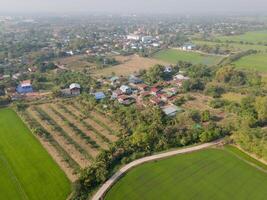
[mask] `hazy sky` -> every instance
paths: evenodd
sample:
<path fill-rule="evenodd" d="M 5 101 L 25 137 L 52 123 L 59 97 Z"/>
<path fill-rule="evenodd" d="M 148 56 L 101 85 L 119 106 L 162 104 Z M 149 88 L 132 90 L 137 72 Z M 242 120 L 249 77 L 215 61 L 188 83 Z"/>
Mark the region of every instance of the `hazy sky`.
<path fill-rule="evenodd" d="M 0 12 L 36 12 L 34 13 L 43 12 L 73 13 L 78 12 L 101 12 L 134 13 L 171 13 L 182 14 L 186 13 L 190 14 L 199 13 L 206 13 L 245 12 L 255 13 L 260 12 L 267 12 L 267 0 L 0 0 Z"/>

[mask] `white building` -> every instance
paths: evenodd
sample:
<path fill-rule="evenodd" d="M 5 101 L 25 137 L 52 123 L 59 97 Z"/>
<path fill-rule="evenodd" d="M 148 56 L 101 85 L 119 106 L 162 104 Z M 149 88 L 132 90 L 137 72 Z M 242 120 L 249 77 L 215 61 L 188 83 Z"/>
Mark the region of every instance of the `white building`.
<path fill-rule="evenodd" d="M 140 36 L 139 35 L 131 34 L 127 36 L 127 40 L 133 40 L 137 41 L 140 40 Z"/>

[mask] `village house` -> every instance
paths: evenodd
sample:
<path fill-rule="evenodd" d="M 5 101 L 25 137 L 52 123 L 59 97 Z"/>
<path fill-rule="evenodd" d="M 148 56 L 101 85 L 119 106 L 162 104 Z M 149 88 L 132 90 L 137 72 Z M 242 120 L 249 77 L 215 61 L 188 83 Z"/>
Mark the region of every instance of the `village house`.
<path fill-rule="evenodd" d="M 61 92 L 63 96 L 68 96 L 66 97 L 71 96 L 76 96 L 80 95 L 80 91 L 81 89 L 80 85 L 76 83 L 72 83 L 69 87 L 70 88 L 62 89 Z"/>
<path fill-rule="evenodd" d="M 182 109 L 174 105 L 168 105 L 166 106 L 165 106 L 161 108 L 164 113 L 169 117 L 171 117 L 175 116 L 178 112 L 182 112 Z"/>
<path fill-rule="evenodd" d="M 132 89 L 128 86 L 126 85 L 122 85 L 120 88 L 120 91 L 121 89 L 122 93 L 127 94 L 131 94 L 132 93 Z"/>
<path fill-rule="evenodd" d="M 140 84 L 136 85 L 136 88 L 140 91 L 147 91 L 149 89 L 148 85 L 144 84 Z"/>
<path fill-rule="evenodd" d="M 135 99 L 132 97 L 124 95 L 122 95 L 118 97 L 118 102 L 124 105 L 129 105 L 135 102 Z"/>
<path fill-rule="evenodd" d="M 159 93 L 161 90 L 161 89 L 157 87 L 153 87 L 153 89 L 152 87 L 150 92 L 152 96 L 153 94 L 155 97 L 158 93 L 159 95 Z"/>
<path fill-rule="evenodd" d="M 31 80 L 27 80 L 23 81 L 17 86 L 16 91 L 20 94 L 31 93 L 33 92 L 33 88 L 31 82 Z"/>
<path fill-rule="evenodd" d="M 129 80 L 129 83 L 135 84 L 139 84 L 143 82 L 142 79 L 139 78 L 133 75 L 130 76 L 128 82 Z"/>
<path fill-rule="evenodd" d="M 80 89 L 81 89 L 80 85 L 76 83 L 72 83 L 69 87 L 71 95 L 75 96 L 80 95 Z"/>

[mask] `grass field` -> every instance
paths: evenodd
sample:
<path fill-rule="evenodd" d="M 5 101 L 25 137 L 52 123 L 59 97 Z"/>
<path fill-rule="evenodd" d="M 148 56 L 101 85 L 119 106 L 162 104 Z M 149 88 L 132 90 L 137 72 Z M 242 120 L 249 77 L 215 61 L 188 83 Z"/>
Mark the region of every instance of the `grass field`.
<path fill-rule="evenodd" d="M 237 61 L 233 63 L 233 65 L 239 68 L 247 69 L 252 70 L 253 70 L 261 72 L 267 72 L 267 54 L 254 54 L 247 56 L 243 57 Z"/>
<path fill-rule="evenodd" d="M 140 199 L 144 200 L 153 199 L 169 200 L 172 199 L 187 200 L 191 199 L 204 200 L 210 199 L 223 200 L 233 199 L 238 200 L 250 199 L 257 200 L 262 200 L 266 199 L 267 193 L 267 176 L 266 172 L 262 171 L 244 161 L 245 160 L 257 165 L 257 161 L 247 156 L 235 148 L 229 147 L 222 149 L 208 149 L 188 154 L 180 155 L 159 161 L 144 164 L 132 170 L 116 184 L 111 189 L 106 196 L 105 200 L 121 200 L 125 199 L 130 200 Z M 266 170 L 266 168 L 260 166 L 262 170 Z"/>
<path fill-rule="evenodd" d="M 227 36 L 223 36 L 215 38 L 218 39 L 221 41 L 227 41 L 242 42 L 240 41 L 246 42 L 255 43 L 253 44 L 262 43 L 266 43 L 267 41 L 267 31 L 250 31 L 252 32 L 248 32 L 241 35 Z"/>
<path fill-rule="evenodd" d="M 219 63 L 222 58 L 221 56 L 216 56 L 200 54 L 201 53 L 190 52 L 182 51 L 174 49 L 169 49 L 167 50 L 163 50 L 159 52 L 154 55 L 154 58 L 168 62 L 175 64 L 179 61 L 183 61 L 190 62 L 194 64 L 203 64 L 211 66 L 216 64 Z"/>
<path fill-rule="evenodd" d="M 71 186 L 69 181 L 63 172 L 44 149 L 35 137 L 31 134 L 29 130 L 20 119 L 15 112 L 10 109 L 1 109 L 0 112 L 0 184 L 0 199 L 11 200 L 45 200 L 49 199 L 58 200 L 65 200 L 71 191 Z"/>
<path fill-rule="evenodd" d="M 243 51 L 250 50 L 265 51 L 267 50 L 267 46 L 259 45 L 242 44 L 238 43 L 221 43 L 209 41 L 202 41 L 196 40 L 192 42 L 197 45 L 207 45 L 213 47 L 215 47 L 217 45 L 221 46 L 223 48 L 228 50 L 228 49 L 232 51 L 232 52 Z"/>

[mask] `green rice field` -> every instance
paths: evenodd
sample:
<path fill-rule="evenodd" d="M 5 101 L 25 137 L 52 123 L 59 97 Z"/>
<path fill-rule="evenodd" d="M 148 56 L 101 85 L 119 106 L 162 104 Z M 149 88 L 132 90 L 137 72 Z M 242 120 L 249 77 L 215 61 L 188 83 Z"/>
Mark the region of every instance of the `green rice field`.
<path fill-rule="evenodd" d="M 166 49 L 168 50 L 163 50 L 159 52 L 154 55 L 154 58 L 167 62 L 169 62 L 175 64 L 179 61 L 183 61 L 190 62 L 193 64 L 200 64 L 209 65 L 207 66 L 215 65 L 220 62 L 223 57 L 220 56 L 206 55 L 194 52 L 190 52 L 182 51 L 174 49 Z"/>
<path fill-rule="evenodd" d="M 267 72 L 267 54 L 254 54 L 246 56 L 245 56 L 233 63 L 233 65 L 239 68 L 240 68 L 257 71 L 262 72 Z"/>
<path fill-rule="evenodd" d="M 197 40 L 192 42 L 197 45 L 205 45 L 209 46 L 214 47 L 217 45 L 218 45 L 224 49 L 231 50 L 233 52 L 242 51 L 251 50 L 264 51 L 262 52 L 267 51 L 267 46 L 259 45 L 246 44 L 234 43 L 215 42 L 209 41 L 201 41 Z"/>
<path fill-rule="evenodd" d="M 0 199 L 7 200 L 65 200 L 71 192 L 71 184 L 63 172 L 41 145 L 37 139 L 32 135 L 30 131 L 13 110 L 6 108 L 4 109 L 0 109 Z"/>
<path fill-rule="evenodd" d="M 116 183 L 107 194 L 105 200 L 134 200 L 138 199 L 147 200 L 172 200 L 176 199 L 183 200 L 227 200 L 231 199 L 238 200 L 250 199 L 257 200 L 265 200 L 267 196 L 267 167 L 234 147 L 228 146 L 221 149 L 208 149 L 188 154 L 179 155 L 166 159 L 145 164 L 135 168 L 129 172 Z"/>
<path fill-rule="evenodd" d="M 227 36 L 216 37 L 221 41 L 225 41 L 244 42 L 248 42 L 256 44 L 259 43 L 267 43 L 267 30 L 265 31 L 255 31 L 247 32 L 243 34 L 239 35 Z"/>

